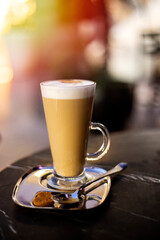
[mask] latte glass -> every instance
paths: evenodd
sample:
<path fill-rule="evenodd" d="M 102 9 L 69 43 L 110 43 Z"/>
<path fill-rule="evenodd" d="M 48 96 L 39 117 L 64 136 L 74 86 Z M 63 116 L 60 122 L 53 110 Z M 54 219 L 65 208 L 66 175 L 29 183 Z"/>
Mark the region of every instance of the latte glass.
<path fill-rule="evenodd" d="M 96 84 L 97 83 L 91 81 L 74 79 L 70 80 L 60 80 L 48 81 L 40 83 L 46 121 L 48 132 L 52 157 L 53 159 L 53 174 L 52 178 L 48 180 L 48 185 L 52 187 L 62 188 L 71 187 L 71 186 L 81 184 L 87 180 L 84 167 L 86 161 L 97 160 L 103 157 L 108 151 L 110 144 L 109 134 L 105 126 L 99 123 L 92 123 L 91 121 Z M 103 142 L 100 148 L 97 152 L 91 154 L 87 153 L 88 136 L 90 130 L 99 130 L 103 136 Z"/>

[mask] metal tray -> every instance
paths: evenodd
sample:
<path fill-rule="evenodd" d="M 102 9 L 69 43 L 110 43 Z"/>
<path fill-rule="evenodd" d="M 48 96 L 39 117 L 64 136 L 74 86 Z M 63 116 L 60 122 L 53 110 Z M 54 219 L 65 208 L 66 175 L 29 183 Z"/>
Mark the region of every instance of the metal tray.
<path fill-rule="evenodd" d="M 17 204 L 23 207 L 35 209 L 61 210 L 64 210 L 63 208 L 59 208 L 59 206 L 52 200 L 50 196 L 55 193 L 63 191 L 62 190 L 54 189 L 47 185 L 48 177 L 53 174 L 53 167 L 38 166 L 31 169 L 24 174 L 17 182 L 14 188 L 12 196 L 13 201 Z M 105 178 L 105 183 L 92 191 L 86 195 L 86 200 L 83 205 L 84 206 L 79 207 L 72 205 L 64 209 L 67 210 L 71 210 L 90 209 L 94 208 L 102 204 L 105 200 L 110 190 L 111 184 L 111 180 L 110 176 Z M 91 180 L 97 178 L 101 175 L 106 173 L 106 170 L 102 169 L 103 168 L 87 166 L 84 171 L 89 175 Z"/>

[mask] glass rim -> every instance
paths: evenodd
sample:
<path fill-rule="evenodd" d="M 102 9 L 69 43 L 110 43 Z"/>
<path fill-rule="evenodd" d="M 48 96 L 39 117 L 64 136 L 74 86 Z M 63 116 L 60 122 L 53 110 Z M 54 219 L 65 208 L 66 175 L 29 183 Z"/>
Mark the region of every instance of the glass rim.
<path fill-rule="evenodd" d="M 58 85 L 60 86 L 54 85 L 49 85 L 49 83 L 54 82 L 66 81 L 64 80 L 68 81 L 70 80 L 75 81 L 73 80 L 77 81 L 81 81 L 90 82 L 90 84 L 82 85 L 81 86 L 79 85 L 73 86 L 72 84 L 72 88 L 83 88 L 92 87 L 96 85 L 96 82 L 92 81 L 93 80 L 79 79 L 57 79 L 53 80 L 49 80 L 41 82 L 40 85 L 41 86 L 52 88 L 52 87 L 54 88 L 58 87 L 56 88 L 61 88 L 65 87 L 61 85 L 62 86 Z M 69 87 L 70 86 L 66 87 L 69 88 Z"/>

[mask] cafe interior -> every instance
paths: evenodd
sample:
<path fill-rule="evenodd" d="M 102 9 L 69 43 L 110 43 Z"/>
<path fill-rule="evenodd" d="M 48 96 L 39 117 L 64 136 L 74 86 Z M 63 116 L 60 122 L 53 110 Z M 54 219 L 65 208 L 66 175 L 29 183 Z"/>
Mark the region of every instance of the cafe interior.
<path fill-rule="evenodd" d="M 106 0 L 102 1 L 96 0 L 49 0 L 45 1 L 37 0 L 6 0 L 0 2 L 0 143 L 0 168 L 3 168 L 24 156 L 48 147 L 49 144 L 39 85 L 41 81 L 61 79 L 89 79 L 95 81 L 97 85 L 92 121 L 104 123 L 111 134 L 122 131 L 137 131 L 160 128 L 160 23 L 159 18 L 160 0 Z"/>

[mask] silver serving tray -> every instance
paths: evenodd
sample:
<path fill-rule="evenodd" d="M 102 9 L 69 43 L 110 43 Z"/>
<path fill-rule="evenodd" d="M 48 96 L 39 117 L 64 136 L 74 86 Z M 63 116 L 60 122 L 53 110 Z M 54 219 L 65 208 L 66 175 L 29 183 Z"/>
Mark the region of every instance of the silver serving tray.
<path fill-rule="evenodd" d="M 105 200 L 110 190 L 111 186 L 111 177 L 106 177 L 105 183 L 92 191 L 86 195 L 86 200 L 82 206 L 78 206 L 68 205 L 67 208 L 60 207 L 56 204 L 50 198 L 51 194 L 63 191 L 61 190 L 52 188 L 47 185 L 48 177 L 53 174 L 53 167 L 37 166 L 23 174 L 17 182 L 14 188 L 12 196 L 13 201 L 20 206 L 28 208 L 37 209 L 61 210 L 72 210 L 91 209 L 96 207 L 102 204 Z M 92 167 L 90 166 L 85 168 L 86 173 L 89 175 L 91 180 L 92 180 L 106 173 L 106 170 L 98 167 Z"/>

